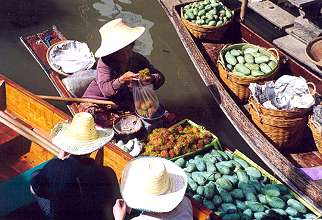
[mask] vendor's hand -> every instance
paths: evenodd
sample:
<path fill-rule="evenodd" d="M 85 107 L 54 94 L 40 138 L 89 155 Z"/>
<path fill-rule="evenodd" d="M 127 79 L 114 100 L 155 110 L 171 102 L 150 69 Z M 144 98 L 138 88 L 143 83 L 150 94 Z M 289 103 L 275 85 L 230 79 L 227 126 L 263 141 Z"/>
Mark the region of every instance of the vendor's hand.
<path fill-rule="evenodd" d="M 59 154 L 57 156 L 59 159 L 64 160 L 68 158 L 70 157 L 68 156 L 72 155 L 62 150 L 60 150 Z"/>
<path fill-rule="evenodd" d="M 126 215 L 126 209 L 127 207 L 125 201 L 122 199 L 117 199 L 114 206 L 113 207 L 113 211 L 114 219 L 117 220 L 124 220 Z"/>
<path fill-rule="evenodd" d="M 119 78 L 119 81 L 122 83 L 131 82 L 133 80 L 138 79 L 136 78 L 140 75 L 135 73 L 134 73 L 130 71 L 129 71 L 125 73 Z"/>

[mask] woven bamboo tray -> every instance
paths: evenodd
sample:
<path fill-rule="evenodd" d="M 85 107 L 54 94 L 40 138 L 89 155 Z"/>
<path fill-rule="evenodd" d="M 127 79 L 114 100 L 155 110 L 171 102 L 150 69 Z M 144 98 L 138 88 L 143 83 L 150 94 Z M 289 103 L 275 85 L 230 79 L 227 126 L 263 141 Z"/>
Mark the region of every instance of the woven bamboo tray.
<path fill-rule="evenodd" d="M 193 36 L 198 39 L 202 39 L 214 41 L 220 41 L 223 37 L 226 31 L 231 25 L 234 18 L 234 13 L 230 21 L 219 26 L 202 25 L 198 25 L 185 19 L 183 15 L 183 5 L 180 10 L 181 10 L 181 18 L 182 22 Z"/>
<path fill-rule="evenodd" d="M 246 43 L 239 43 L 241 44 L 236 44 L 224 47 L 221 51 L 217 62 L 217 66 L 219 73 L 221 79 L 236 97 L 240 104 L 246 104 L 248 100 L 250 95 L 250 91 L 248 87 L 250 83 L 259 83 L 271 80 L 275 77 L 278 72 L 280 64 L 280 59 L 278 51 L 274 48 L 265 49 L 258 46 Z M 277 64 L 277 66 L 271 73 L 264 76 L 255 77 L 249 76 L 240 76 L 233 73 L 229 71 L 226 67 L 225 62 L 223 56 L 226 51 L 232 49 L 238 49 L 245 45 L 249 45 L 252 47 L 256 47 L 263 53 L 269 56 L 275 60 Z"/>
<path fill-rule="evenodd" d="M 319 152 L 322 154 L 322 129 L 321 125 L 320 125 L 311 118 L 313 117 L 309 117 L 308 124 L 308 125 L 311 130 L 316 146 Z"/>

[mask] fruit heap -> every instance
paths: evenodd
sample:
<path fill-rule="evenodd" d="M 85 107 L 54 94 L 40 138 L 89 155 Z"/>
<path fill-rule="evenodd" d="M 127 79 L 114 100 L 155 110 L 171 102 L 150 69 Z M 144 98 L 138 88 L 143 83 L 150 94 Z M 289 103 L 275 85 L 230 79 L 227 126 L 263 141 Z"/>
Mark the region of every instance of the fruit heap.
<path fill-rule="evenodd" d="M 268 53 L 265 53 L 257 47 L 247 44 L 238 49 L 232 49 L 225 52 L 224 56 L 226 63 L 226 68 L 233 73 L 237 75 L 244 76 L 250 76 L 254 77 L 267 75 L 271 73 L 276 69 L 277 65 L 276 59 Z"/>
<path fill-rule="evenodd" d="M 188 185 L 187 194 L 221 216 L 223 220 L 234 219 L 260 219 L 265 216 L 280 215 L 287 216 L 291 219 L 316 219 L 316 216 L 309 212 L 304 205 L 297 200 L 285 185 L 274 183 L 260 172 L 257 168 L 253 167 L 243 159 L 234 155 L 227 151 L 214 150 L 203 155 L 197 155 L 191 159 L 187 159 L 181 158 L 175 161 L 176 164 L 184 169 L 188 177 Z"/>
<path fill-rule="evenodd" d="M 226 7 L 222 2 L 215 0 L 203 0 L 205 1 L 200 1 L 191 3 L 183 7 L 183 17 L 189 21 L 194 23 L 198 25 L 219 26 L 223 25 L 227 23 L 232 20 L 232 19 L 234 12 Z"/>
<path fill-rule="evenodd" d="M 203 148 L 211 143 L 214 138 L 213 137 L 210 132 L 202 131 L 198 128 L 194 126 L 190 125 L 179 125 L 174 127 L 166 128 L 161 128 L 155 129 L 150 133 L 148 137 L 148 141 L 145 147 L 144 155 L 157 156 L 168 158 L 173 158 L 177 156 L 196 151 Z"/>

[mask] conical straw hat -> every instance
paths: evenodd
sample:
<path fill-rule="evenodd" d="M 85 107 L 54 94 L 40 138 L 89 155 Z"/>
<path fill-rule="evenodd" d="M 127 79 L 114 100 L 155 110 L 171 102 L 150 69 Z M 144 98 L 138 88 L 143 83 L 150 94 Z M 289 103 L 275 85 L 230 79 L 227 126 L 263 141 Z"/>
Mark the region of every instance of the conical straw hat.
<path fill-rule="evenodd" d="M 96 50 L 95 56 L 99 58 L 100 57 L 106 56 L 115 52 L 121 49 L 135 41 L 137 39 L 144 33 L 145 29 L 144 27 L 134 27 L 132 28 L 123 22 L 121 18 L 118 18 L 107 23 L 101 27 L 99 31 L 101 36 L 101 43 L 100 47 Z"/>
<path fill-rule="evenodd" d="M 113 138 L 115 132 L 111 129 L 106 129 L 95 127 L 94 119 L 92 115 L 86 112 L 76 113 L 71 123 L 67 122 L 59 123 L 53 128 L 52 133 L 52 142 L 66 152 L 76 155 L 81 155 L 90 153 L 102 147 Z"/>
<path fill-rule="evenodd" d="M 123 198 L 129 207 L 142 210 L 154 212 L 168 212 L 176 208 L 183 198 L 187 187 L 187 177 L 184 171 L 174 163 L 163 158 L 153 157 L 140 157 L 129 162 L 123 171 L 120 189 Z"/>

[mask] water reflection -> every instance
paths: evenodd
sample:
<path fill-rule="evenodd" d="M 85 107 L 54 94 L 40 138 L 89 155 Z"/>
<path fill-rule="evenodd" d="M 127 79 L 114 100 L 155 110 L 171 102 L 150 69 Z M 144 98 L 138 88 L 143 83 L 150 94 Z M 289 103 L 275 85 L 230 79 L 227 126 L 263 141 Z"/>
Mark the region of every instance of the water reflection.
<path fill-rule="evenodd" d="M 142 15 L 138 14 L 128 11 L 122 11 L 122 6 L 116 3 L 112 0 L 103 0 L 100 2 L 94 3 L 93 6 L 103 17 L 107 17 L 108 19 L 104 18 L 100 18 L 97 20 L 104 22 L 117 18 L 121 18 L 128 24 L 132 27 L 137 26 L 145 26 L 146 30 L 142 36 L 137 40 L 134 49 L 134 51 L 141 53 L 143 55 L 147 56 L 151 55 L 153 48 L 153 42 L 150 30 L 154 24 L 154 23 L 148 20 L 143 19 Z M 124 0 L 120 0 L 121 3 L 127 4 L 131 4 L 131 1 Z"/>

